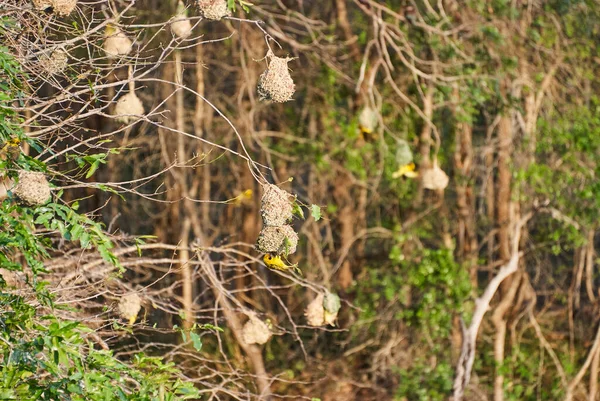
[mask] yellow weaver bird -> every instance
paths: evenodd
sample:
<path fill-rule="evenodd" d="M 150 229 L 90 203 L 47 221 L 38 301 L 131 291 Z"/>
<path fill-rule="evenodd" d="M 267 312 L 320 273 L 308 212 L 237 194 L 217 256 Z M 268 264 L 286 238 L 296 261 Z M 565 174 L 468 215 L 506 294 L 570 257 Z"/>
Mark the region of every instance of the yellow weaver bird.
<path fill-rule="evenodd" d="M 21 151 L 20 149 L 21 139 L 17 137 L 13 137 L 7 141 L 0 151 L 0 155 L 4 158 L 5 154 L 13 161 L 17 159 Z"/>
<path fill-rule="evenodd" d="M 397 171 L 392 174 L 392 178 L 398 178 L 404 176 L 408 178 L 414 178 L 418 176 L 418 172 L 414 170 L 417 168 L 413 162 L 407 164 L 400 167 Z"/>
<path fill-rule="evenodd" d="M 263 260 L 267 267 L 270 269 L 282 271 L 287 271 L 291 269 L 293 271 L 301 272 L 297 265 L 298 264 L 288 265 L 284 262 L 280 256 L 267 253 L 264 255 Z"/>
<path fill-rule="evenodd" d="M 251 189 L 247 189 L 234 198 L 228 201 L 230 203 L 236 206 L 239 206 L 243 204 L 247 203 L 252 199 L 253 195 L 253 190 Z"/>
<path fill-rule="evenodd" d="M 360 138 L 366 142 L 372 142 L 376 140 L 376 135 L 373 130 L 369 128 L 359 124 L 360 136 Z"/>

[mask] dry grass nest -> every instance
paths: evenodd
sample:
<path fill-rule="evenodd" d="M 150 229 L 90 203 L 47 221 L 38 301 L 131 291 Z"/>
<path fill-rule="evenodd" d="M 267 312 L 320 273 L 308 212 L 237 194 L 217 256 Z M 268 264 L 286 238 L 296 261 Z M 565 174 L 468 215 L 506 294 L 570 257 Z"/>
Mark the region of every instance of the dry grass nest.
<path fill-rule="evenodd" d="M 63 72 L 67 69 L 68 65 L 68 54 L 65 50 L 61 49 L 57 49 L 48 54 L 43 55 L 40 60 L 40 64 L 43 70 L 51 75 L 59 74 Z"/>
<path fill-rule="evenodd" d="M 251 316 L 249 320 L 244 324 L 242 331 L 242 335 L 243 341 L 247 344 L 264 344 L 271 338 L 272 334 L 269 328 L 266 323 L 265 323 L 257 317 Z"/>
<path fill-rule="evenodd" d="M 136 293 L 132 292 L 123 296 L 120 300 L 118 307 L 119 315 L 124 318 L 131 321 L 136 319 L 138 314 L 141 309 L 141 304 L 142 300 L 140 296 Z"/>
<path fill-rule="evenodd" d="M 33 4 L 36 9 L 42 11 L 51 11 L 56 14 L 60 16 L 68 16 L 75 8 L 77 4 L 77 0 L 33 0 Z"/>
<path fill-rule="evenodd" d="M 261 252 L 280 255 L 281 254 L 288 255 L 296 252 L 298 241 L 298 235 L 291 226 L 287 225 L 282 226 L 264 226 L 258 237 L 256 248 Z"/>
<path fill-rule="evenodd" d="M 231 11 L 229 9 L 227 4 L 227 0 L 197 0 L 196 3 L 200 11 L 200 15 L 204 18 L 217 21 L 222 19 L 224 17 L 231 15 Z"/>
<path fill-rule="evenodd" d="M 103 48 L 106 54 L 110 58 L 115 58 L 128 55 L 131 52 L 133 43 L 118 27 L 107 27 L 107 34 L 104 43 Z"/>
<path fill-rule="evenodd" d="M 186 39 L 191 35 L 192 31 L 192 25 L 189 19 L 184 15 L 175 15 L 175 21 L 172 22 L 170 26 L 173 34 L 181 39 Z"/>
<path fill-rule="evenodd" d="M 37 206 L 45 204 L 51 197 L 51 193 L 49 184 L 44 174 L 40 172 L 22 171 L 24 170 L 18 172 L 18 184 L 13 188 L 13 193 L 19 203 L 29 206 Z"/>
<path fill-rule="evenodd" d="M 277 185 L 267 184 L 263 186 L 263 195 L 261 199 L 261 215 L 265 226 L 282 226 L 288 223 L 292 218 L 293 207 L 291 201 L 292 195 L 276 186 Z"/>
<path fill-rule="evenodd" d="M 305 316 L 309 325 L 314 327 L 318 327 L 327 324 L 335 327 L 335 323 L 340 307 L 340 298 L 335 294 L 327 292 L 324 294 L 320 292 L 312 302 L 311 301 L 305 310 Z"/>
<path fill-rule="evenodd" d="M 444 189 L 448 186 L 449 182 L 449 178 L 445 172 L 437 165 L 437 162 L 435 162 L 432 168 L 423 171 L 422 176 L 423 187 L 427 189 L 434 190 L 440 190 Z"/>
<path fill-rule="evenodd" d="M 261 75 L 258 82 L 257 89 L 259 99 L 281 103 L 291 100 L 295 90 L 295 85 L 289 71 L 288 64 L 294 58 L 284 58 L 276 57 L 272 52 L 267 53 L 268 67 Z"/>
<path fill-rule="evenodd" d="M 145 113 L 144 107 L 142 101 L 136 96 L 135 92 L 130 92 L 119 98 L 115 107 L 114 113 L 118 122 L 128 123 L 132 122 L 136 120 Z"/>

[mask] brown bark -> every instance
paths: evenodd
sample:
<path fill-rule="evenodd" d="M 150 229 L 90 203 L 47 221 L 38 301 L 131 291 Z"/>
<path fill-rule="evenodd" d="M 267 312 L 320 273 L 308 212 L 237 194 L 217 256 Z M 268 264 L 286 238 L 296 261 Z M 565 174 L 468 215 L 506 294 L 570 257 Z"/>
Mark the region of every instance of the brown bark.
<path fill-rule="evenodd" d="M 600 350 L 597 350 L 592 360 L 591 364 L 589 382 L 589 401 L 595 401 L 597 400 L 599 372 L 600 368 Z"/>
<path fill-rule="evenodd" d="M 585 279 L 586 290 L 588 297 L 592 303 L 596 303 L 596 298 L 594 290 L 593 282 L 594 272 L 594 261 L 595 251 L 594 247 L 595 227 L 588 230 L 587 236 L 586 255 L 585 266 L 586 264 L 586 281 Z"/>
<path fill-rule="evenodd" d="M 191 227 L 191 219 L 185 216 L 179 242 L 182 249 L 179 254 L 179 266 L 182 284 L 182 300 L 184 316 L 183 323 L 183 327 L 188 330 L 192 328 L 195 320 L 193 310 L 193 285 L 192 268 L 190 264 L 189 245 L 189 239 Z M 184 91 L 178 88 L 175 97 L 176 100 L 175 123 L 177 131 L 185 132 L 184 97 Z M 177 144 L 177 159 L 178 163 L 183 165 L 187 162 L 186 141 L 186 136 L 179 134 Z M 183 68 L 181 56 L 181 51 L 174 51 L 175 65 L 175 83 L 179 85 L 183 85 Z M 188 197 L 187 168 L 183 167 L 177 171 L 178 184 L 184 197 Z M 173 207 L 179 208 L 175 204 Z"/>
<path fill-rule="evenodd" d="M 431 125 L 425 120 L 419 139 L 420 170 L 424 171 L 431 168 L 432 164 L 430 155 L 431 151 L 432 136 L 431 135 Z M 426 90 L 425 97 L 423 100 L 423 111 L 424 117 L 430 121 L 432 120 L 433 112 L 433 94 L 434 90 L 433 85 L 430 84 Z M 424 189 L 422 181 L 420 178 L 418 190 L 413 205 L 418 206 L 423 202 Z"/>
<path fill-rule="evenodd" d="M 455 178 L 455 183 L 458 213 L 458 235 L 457 254 L 460 260 L 466 263 L 473 286 L 477 289 L 477 263 L 478 243 L 475 225 L 475 199 L 471 180 L 472 174 L 473 159 L 472 136 L 472 127 L 470 123 L 461 121 L 457 123 L 455 138 L 454 166 L 456 171 Z M 458 105 L 459 100 L 457 91 L 455 91 L 455 101 Z"/>
<path fill-rule="evenodd" d="M 573 272 L 571 284 L 567 295 L 568 307 L 567 311 L 568 313 L 569 339 L 569 351 L 571 362 L 573 362 L 575 355 L 575 336 L 574 329 L 575 331 L 574 315 L 575 311 L 579 309 L 580 305 L 580 297 L 581 285 L 585 264 L 585 247 L 581 247 L 575 250 L 574 257 Z"/>
<path fill-rule="evenodd" d="M 503 368 L 505 351 L 505 346 L 507 326 L 507 319 L 505 319 L 505 315 L 511 307 L 516 296 L 521 279 L 521 272 L 518 272 L 507 279 L 505 283 L 510 282 L 510 286 L 504 294 L 501 301 L 494 311 L 491 320 L 495 327 L 494 350 L 494 358 L 497 369 L 494 380 L 494 401 L 503 401 L 504 397 L 504 375 L 497 370 Z"/>
<path fill-rule="evenodd" d="M 336 0 L 336 6 L 338 19 L 338 23 L 342 30 L 344 34 L 345 39 L 348 43 L 350 47 L 350 56 L 357 62 L 360 58 L 360 50 L 357 41 L 357 37 L 353 33 L 349 22 L 347 9 L 346 4 L 346 0 Z"/>
<path fill-rule="evenodd" d="M 199 95 L 196 99 L 193 123 L 196 137 L 202 138 L 206 136 L 205 123 L 206 118 L 205 111 L 205 102 L 200 96 L 204 97 L 205 95 L 205 79 L 203 59 L 204 57 L 204 49 L 202 44 L 196 45 L 196 91 Z M 210 199 L 211 186 L 210 163 L 202 163 L 201 167 L 196 169 L 196 179 L 201 182 L 199 198 L 203 200 Z M 205 230 L 208 228 L 210 220 L 210 203 L 204 202 L 199 205 L 202 224 Z M 197 151 L 198 156 L 206 153 L 207 146 L 198 140 Z"/>
<path fill-rule="evenodd" d="M 505 115 L 501 117 L 498 129 L 498 173 L 497 196 L 497 216 L 496 214 L 498 228 L 499 256 L 502 261 L 507 261 L 510 257 L 510 238 L 509 234 L 510 218 L 511 186 L 511 173 L 510 169 L 511 149 L 513 136 L 512 131 L 512 124 L 510 115 Z"/>
<path fill-rule="evenodd" d="M 340 176 L 336 181 L 334 191 L 334 196 L 340 206 L 338 221 L 340 225 L 339 236 L 340 234 L 340 249 L 344 249 L 352 243 L 354 236 L 354 230 L 356 223 L 356 217 L 349 186 L 345 178 Z M 345 260 L 341 266 L 338 273 L 338 284 L 341 289 L 347 289 L 351 284 L 353 280 L 353 274 L 351 268 L 350 260 Z"/>

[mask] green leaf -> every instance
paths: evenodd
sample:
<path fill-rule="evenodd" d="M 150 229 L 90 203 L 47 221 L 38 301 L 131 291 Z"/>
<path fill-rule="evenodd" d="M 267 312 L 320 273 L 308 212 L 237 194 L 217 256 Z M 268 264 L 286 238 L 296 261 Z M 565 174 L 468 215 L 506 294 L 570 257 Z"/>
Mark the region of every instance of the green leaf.
<path fill-rule="evenodd" d="M 321 210 L 320 206 L 313 204 L 311 206 L 311 214 L 315 221 L 319 221 L 322 217 Z"/>
<path fill-rule="evenodd" d="M 203 345 L 201 339 L 199 335 L 192 331 L 191 330 L 190 335 L 193 346 L 198 352 L 201 351 Z"/>
<path fill-rule="evenodd" d="M 96 162 L 93 162 L 85 178 L 90 178 L 95 172 L 98 168 L 100 164 L 100 162 L 98 161 L 94 161 Z"/>
<path fill-rule="evenodd" d="M 305 219 L 304 213 L 301 207 L 297 202 L 295 199 L 292 205 L 293 209 L 292 210 L 292 214 L 302 219 Z"/>

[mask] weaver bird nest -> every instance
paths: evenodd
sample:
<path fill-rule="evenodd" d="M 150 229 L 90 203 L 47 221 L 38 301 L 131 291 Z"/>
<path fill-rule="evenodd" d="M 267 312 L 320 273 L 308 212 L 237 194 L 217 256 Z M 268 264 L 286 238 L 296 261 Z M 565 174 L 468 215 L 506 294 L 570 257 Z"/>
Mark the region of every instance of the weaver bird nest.
<path fill-rule="evenodd" d="M 261 215 L 265 226 L 282 226 L 288 223 L 292 218 L 293 207 L 291 201 L 291 194 L 281 189 L 275 185 L 269 184 L 263 185 L 263 195 L 261 199 Z"/>
<path fill-rule="evenodd" d="M 204 18 L 217 21 L 222 19 L 224 17 L 230 16 L 231 12 L 227 5 L 227 0 L 197 0 L 196 2 L 198 7 L 200 11 L 200 15 Z"/>
<path fill-rule="evenodd" d="M 37 206 L 45 204 L 51 197 L 51 193 L 49 184 L 44 174 L 45 173 L 26 171 L 23 170 L 18 172 L 18 184 L 13 188 L 13 193 L 17 200 L 21 203 L 28 206 Z"/>
<path fill-rule="evenodd" d="M 132 325 L 135 321 L 141 308 L 142 298 L 136 293 L 132 292 L 123 296 L 120 300 L 118 305 L 118 309 L 119 315 L 123 318 L 127 319 Z"/>
<path fill-rule="evenodd" d="M 307 322 L 310 326 L 317 327 L 327 324 L 334 326 L 341 305 L 339 296 L 329 292 L 324 293 L 326 294 L 321 293 L 311 302 L 309 304 L 305 310 L 305 315 L 307 319 Z"/>
<path fill-rule="evenodd" d="M 182 39 L 186 39 L 191 35 L 192 31 L 192 26 L 191 21 L 187 18 L 185 6 L 183 2 L 179 0 L 177 8 L 177 13 L 174 17 L 174 21 L 170 25 L 171 30 L 174 35 Z"/>
<path fill-rule="evenodd" d="M 42 11 L 51 11 L 56 14 L 60 16 L 68 16 L 75 8 L 78 0 L 33 0 L 33 4 L 36 9 Z"/>
<path fill-rule="evenodd" d="M 106 37 L 104 43 L 103 48 L 106 54 L 110 58 L 115 58 L 128 55 L 132 49 L 132 41 L 128 38 L 126 34 L 119 29 L 119 28 L 108 24 L 105 35 Z"/>
<path fill-rule="evenodd" d="M 270 50 L 267 55 L 268 63 L 268 67 L 261 75 L 258 81 L 257 90 L 260 100 L 266 100 L 281 103 L 290 101 L 295 91 L 295 85 L 289 71 L 288 64 L 294 58 L 284 58 L 276 57 Z"/>
<path fill-rule="evenodd" d="M 264 344 L 271 338 L 272 334 L 267 324 L 255 316 L 251 316 L 249 320 L 244 324 L 242 331 L 242 335 L 243 341 L 247 344 Z"/>
<path fill-rule="evenodd" d="M 296 252 L 298 241 L 298 235 L 291 226 L 287 225 L 281 226 L 264 226 L 258 237 L 256 248 L 261 252 L 280 255 L 279 254 L 289 255 Z"/>
<path fill-rule="evenodd" d="M 413 155 L 409 145 L 407 141 L 400 138 L 397 142 L 397 146 L 395 158 L 398 165 L 401 166 L 407 165 L 413 161 Z"/>
<path fill-rule="evenodd" d="M 377 126 L 379 121 L 378 114 L 375 110 L 367 106 L 361 112 L 358 119 L 359 125 L 370 132 L 373 132 Z"/>
<path fill-rule="evenodd" d="M 436 161 L 434 163 L 432 168 L 423 171 L 422 176 L 423 187 L 427 189 L 434 190 L 443 190 L 448 186 L 449 182 L 449 178 L 445 172 L 438 166 Z"/>
<path fill-rule="evenodd" d="M 143 104 L 140 99 L 136 96 L 135 92 L 132 91 L 119 98 L 115 107 L 114 114 L 117 120 L 124 123 L 129 123 L 134 121 L 144 114 L 145 112 Z"/>
<path fill-rule="evenodd" d="M 60 74 L 67 69 L 68 65 L 68 55 L 66 51 L 62 49 L 57 49 L 48 54 L 43 55 L 40 60 L 40 64 L 44 71 L 52 75 Z"/>

